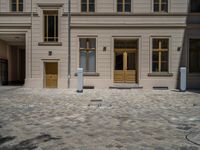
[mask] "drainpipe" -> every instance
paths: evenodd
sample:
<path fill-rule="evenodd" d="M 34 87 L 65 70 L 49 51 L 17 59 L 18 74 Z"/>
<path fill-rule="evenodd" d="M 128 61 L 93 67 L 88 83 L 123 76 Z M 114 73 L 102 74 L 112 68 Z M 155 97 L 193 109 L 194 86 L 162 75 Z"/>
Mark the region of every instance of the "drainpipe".
<path fill-rule="evenodd" d="M 31 48 L 30 52 L 31 58 L 30 56 L 31 62 L 30 60 L 31 65 L 30 63 L 31 67 L 30 66 L 31 71 L 30 74 L 31 72 L 31 79 L 32 77 L 32 51 L 33 47 L 32 42 L 33 38 L 32 37 L 33 29 L 32 25 L 33 27 L 33 7 L 32 9 L 33 4 L 33 0 L 31 0 Z"/>
<path fill-rule="evenodd" d="M 71 0 L 68 0 L 68 88 L 70 88 L 70 84 L 71 72 Z"/>

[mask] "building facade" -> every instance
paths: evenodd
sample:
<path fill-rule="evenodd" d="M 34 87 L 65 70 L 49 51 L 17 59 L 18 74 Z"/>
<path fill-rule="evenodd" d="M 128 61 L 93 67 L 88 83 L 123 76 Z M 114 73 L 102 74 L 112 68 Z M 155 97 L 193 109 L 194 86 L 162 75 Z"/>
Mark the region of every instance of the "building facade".
<path fill-rule="evenodd" d="M 159 87 L 173 89 L 179 87 L 179 71 L 180 67 L 187 67 L 187 89 L 200 88 L 200 0 L 71 0 L 71 48 L 69 54 L 68 43 L 68 0 L 0 0 L 0 80 L 2 85 L 13 84 L 24 84 L 25 87 L 40 88 L 76 88 L 77 82 L 77 68 L 80 67 L 84 69 L 84 86 L 98 88 L 121 87 L 125 86 L 132 87 L 154 88 Z"/>

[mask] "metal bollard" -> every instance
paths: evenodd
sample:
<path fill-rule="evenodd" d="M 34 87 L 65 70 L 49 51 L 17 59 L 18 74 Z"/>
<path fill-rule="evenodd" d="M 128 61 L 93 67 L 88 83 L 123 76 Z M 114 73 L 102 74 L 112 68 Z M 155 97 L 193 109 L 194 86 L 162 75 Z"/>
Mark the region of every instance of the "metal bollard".
<path fill-rule="evenodd" d="M 181 67 L 180 70 L 180 91 L 182 91 L 182 92 L 186 91 L 186 67 Z"/>
<path fill-rule="evenodd" d="M 78 76 L 77 80 L 78 79 L 77 85 L 78 83 L 77 87 L 78 85 L 77 89 L 77 92 L 80 93 L 84 92 L 83 91 L 83 68 L 78 68 L 77 71 L 77 78 Z"/>

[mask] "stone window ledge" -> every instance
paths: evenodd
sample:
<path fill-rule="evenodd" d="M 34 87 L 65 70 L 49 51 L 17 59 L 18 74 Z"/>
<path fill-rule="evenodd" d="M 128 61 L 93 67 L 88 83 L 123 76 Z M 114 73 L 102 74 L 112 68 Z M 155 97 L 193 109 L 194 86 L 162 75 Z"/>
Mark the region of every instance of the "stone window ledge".
<path fill-rule="evenodd" d="M 85 73 L 84 71 L 83 76 L 100 76 L 100 74 L 98 73 L 86 72 Z M 75 76 L 77 76 L 77 73 L 75 73 Z"/>
<path fill-rule="evenodd" d="M 62 46 L 62 43 L 60 42 L 40 42 L 39 41 L 38 46 Z"/>
<path fill-rule="evenodd" d="M 173 73 L 164 73 L 160 72 L 162 73 L 149 73 L 148 76 L 151 77 L 172 77 L 173 75 Z"/>

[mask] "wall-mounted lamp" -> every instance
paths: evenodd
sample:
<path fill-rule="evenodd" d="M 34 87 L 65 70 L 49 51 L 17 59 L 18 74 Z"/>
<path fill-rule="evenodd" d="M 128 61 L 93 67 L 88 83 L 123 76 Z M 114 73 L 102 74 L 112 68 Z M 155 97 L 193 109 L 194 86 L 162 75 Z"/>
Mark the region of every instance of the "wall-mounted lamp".
<path fill-rule="evenodd" d="M 181 49 L 183 48 L 179 47 L 178 46 L 177 51 L 181 51 Z"/>

